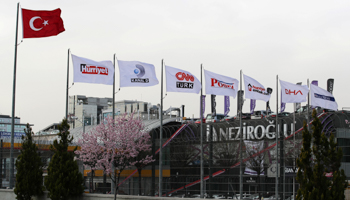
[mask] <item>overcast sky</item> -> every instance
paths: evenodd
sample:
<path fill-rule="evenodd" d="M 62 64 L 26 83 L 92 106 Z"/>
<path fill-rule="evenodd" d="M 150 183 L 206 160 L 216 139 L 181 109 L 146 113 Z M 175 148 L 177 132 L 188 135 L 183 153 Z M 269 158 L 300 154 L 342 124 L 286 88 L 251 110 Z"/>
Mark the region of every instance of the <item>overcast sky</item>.
<path fill-rule="evenodd" d="M 320 87 L 326 89 L 327 78 L 335 78 L 334 93 L 340 109 L 350 106 L 348 81 L 350 74 L 349 62 L 350 56 L 350 1 L 326 1 L 322 0 L 302 1 L 288 1 L 270 0 L 242 1 L 222 0 L 218 1 L 200 0 L 187 1 L 183 0 L 130 0 L 126 1 L 114 0 L 93 1 L 89 0 L 62 0 L 58 1 L 36 0 L 23 0 L 20 7 L 33 10 L 53 10 L 60 7 L 66 31 L 57 36 L 34 39 L 25 39 L 18 47 L 16 106 L 15 115 L 21 118 L 21 122 L 34 124 L 33 130 L 36 132 L 53 123 L 61 121 L 65 114 L 67 51 L 71 49 L 72 54 L 98 61 L 105 60 L 112 60 L 115 53 L 119 60 L 134 60 L 154 64 L 159 83 L 161 79 L 161 59 L 167 65 L 189 71 L 200 79 L 200 65 L 210 71 L 239 79 L 240 69 L 245 74 L 257 80 L 266 87 L 273 88 L 270 104 L 274 112 L 276 108 L 276 75 L 282 80 L 294 83 L 318 80 Z M 1 75 L 0 81 L 1 93 L 0 114 L 11 115 L 17 2 L 7 0 L 0 3 L 0 35 Z M 169 92 L 164 100 L 164 108 L 185 106 L 185 116 L 190 117 L 199 117 L 199 94 L 173 93 Z M 152 87 L 136 88 L 122 88 L 116 95 L 116 100 L 140 100 L 156 104 L 160 103 L 160 84 Z M 98 84 L 76 83 L 69 91 L 69 95 L 85 95 L 89 97 L 112 97 L 112 86 Z M 217 96 L 217 113 L 224 113 L 224 96 Z M 231 98 L 230 115 L 236 115 L 237 99 Z M 265 102 L 258 100 L 256 110 L 265 109 Z M 249 111 L 249 99 L 244 103 L 244 113 Z M 116 69 L 116 91 L 119 87 L 119 73 Z M 210 98 L 207 97 L 206 114 L 210 111 Z M 285 111 L 292 111 L 293 105 L 288 103 Z M 70 67 L 70 86 L 72 83 L 73 69 Z"/>

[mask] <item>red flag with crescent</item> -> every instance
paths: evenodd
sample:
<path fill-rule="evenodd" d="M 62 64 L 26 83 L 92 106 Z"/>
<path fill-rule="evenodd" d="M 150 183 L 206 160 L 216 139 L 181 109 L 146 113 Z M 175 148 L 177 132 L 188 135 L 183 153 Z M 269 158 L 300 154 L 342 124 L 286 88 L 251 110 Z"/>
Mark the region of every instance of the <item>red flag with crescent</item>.
<path fill-rule="evenodd" d="M 60 8 L 50 11 L 37 11 L 25 9 L 22 9 L 23 29 L 23 38 L 36 38 L 53 36 L 57 35 L 62 32 L 65 31 L 63 23 L 63 21 L 60 16 L 61 12 Z"/>

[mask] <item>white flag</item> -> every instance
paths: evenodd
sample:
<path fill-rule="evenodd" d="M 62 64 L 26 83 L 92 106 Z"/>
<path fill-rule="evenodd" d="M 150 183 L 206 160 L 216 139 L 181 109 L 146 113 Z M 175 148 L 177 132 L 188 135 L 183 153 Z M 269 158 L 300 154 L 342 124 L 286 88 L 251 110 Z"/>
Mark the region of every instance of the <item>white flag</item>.
<path fill-rule="evenodd" d="M 220 95 L 236 97 L 239 85 L 239 81 L 236 79 L 229 77 L 221 75 L 205 70 L 204 69 L 205 79 L 205 84 L 206 94 Z"/>
<path fill-rule="evenodd" d="M 156 76 L 155 69 L 154 65 L 137 61 L 122 61 L 118 60 L 119 71 L 120 75 L 120 87 L 144 87 L 157 85 L 159 82 Z"/>
<path fill-rule="evenodd" d="M 307 97 L 309 90 L 310 89 L 306 86 L 308 85 L 298 85 L 280 80 L 281 90 L 281 101 L 284 103 L 296 103 L 305 102 L 307 101 Z"/>
<path fill-rule="evenodd" d="M 250 99 L 262 100 L 266 102 L 270 100 L 271 94 L 268 93 L 263 85 L 262 85 L 257 81 L 249 76 L 243 75 L 244 77 L 245 94 L 245 98 Z"/>
<path fill-rule="evenodd" d="M 310 86 L 311 94 L 311 105 L 315 107 L 318 106 L 327 109 L 336 110 L 334 111 L 338 110 L 338 105 L 333 95 L 329 92 L 315 85 L 311 84 Z"/>
<path fill-rule="evenodd" d="M 179 69 L 168 66 L 165 66 L 166 78 L 166 84 L 167 92 L 176 92 L 195 93 L 199 93 L 201 89 L 201 83 L 195 76 L 188 72 L 184 70 Z"/>
<path fill-rule="evenodd" d="M 114 67 L 112 62 L 110 61 L 101 61 L 99 62 L 84 58 L 76 56 L 72 54 L 73 70 L 74 74 L 73 78 L 73 82 L 95 83 L 100 84 L 113 85 L 114 79 Z"/>

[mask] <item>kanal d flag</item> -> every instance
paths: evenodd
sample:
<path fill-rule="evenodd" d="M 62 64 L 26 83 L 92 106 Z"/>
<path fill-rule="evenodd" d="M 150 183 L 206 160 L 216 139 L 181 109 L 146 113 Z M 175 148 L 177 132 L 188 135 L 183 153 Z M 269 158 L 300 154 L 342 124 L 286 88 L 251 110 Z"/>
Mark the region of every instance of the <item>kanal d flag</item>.
<path fill-rule="evenodd" d="M 236 79 L 229 77 L 221 75 L 205 70 L 204 69 L 205 79 L 205 84 L 206 94 L 220 95 L 236 97 L 239 86 L 239 81 Z"/>
<path fill-rule="evenodd" d="M 335 110 L 335 112 L 338 108 L 338 105 L 333 95 L 329 92 L 315 85 L 311 84 L 310 86 L 311 98 L 311 105 L 315 107 L 318 106 L 327 109 Z"/>
<path fill-rule="evenodd" d="M 280 80 L 281 90 L 281 102 L 286 103 L 295 103 L 306 102 L 309 90 L 307 86 L 305 85 L 298 85 L 284 81 Z"/>
<path fill-rule="evenodd" d="M 254 79 L 248 76 L 244 75 L 243 74 L 244 78 L 245 94 L 245 98 L 250 99 L 262 100 L 266 102 L 270 100 L 271 94 L 269 94 L 266 90 L 264 86 Z"/>
<path fill-rule="evenodd" d="M 154 65 L 137 61 L 124 61 L 118 60 L 118 63 L 120 75 L 120 87 L 145 87 L 157 85 L 159 82 L 156 76 L 155 69 Z"/>
<path fill-rule="evenodd" d="M 22 9 L 23 31 L 23 38 L 37 38 L 44 37 L 53 36 L 57 35 L 62 32 L 65 31 L 63 23 L 63 21 L 60 16 L 62 10 L 58 9 L 51 11 L 37 11 L 25 9 Z"/>
<path fill-rule="evenodd" d="M 73 64 L 74 72 L 73 82 L 77 82 L 92 83 L 100 84 L 113 85 L 114 79 L 114 67 L 112 62 L 110 61 L 103 61 L 99 62 L 95 61 L 89 59 L 76 56 L 72 54 L 72 60 Z"/>
<path fill-rule="evenodd" d="M 201 82 L 193 75 L 191 73 L 184 70 L 179 69 L 168 66 L 165 66 L 166 78 L 166 86 L 167 92 L 174 92 L 195 93 L 199 93 L 201 89 Z"/>

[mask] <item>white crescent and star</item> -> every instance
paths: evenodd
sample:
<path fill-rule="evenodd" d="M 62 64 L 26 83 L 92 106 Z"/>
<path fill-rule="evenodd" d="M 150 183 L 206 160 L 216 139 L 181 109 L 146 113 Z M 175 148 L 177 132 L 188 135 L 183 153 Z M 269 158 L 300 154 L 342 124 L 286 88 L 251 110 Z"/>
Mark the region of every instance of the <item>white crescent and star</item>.
<path fill-rule="evenodd" d="M 38 28 L 37 29 L 34 25 L 34 21 L 37 19 L 41 19 L 41 17 L 37 16 L 35 16 L 31 18 L 29 22 L 30 28 L 35 31 L 39 31 L 44 27 Z M 48 25 L 48 20 L 44 20 L 43 24 L 44 26 Z"/>

